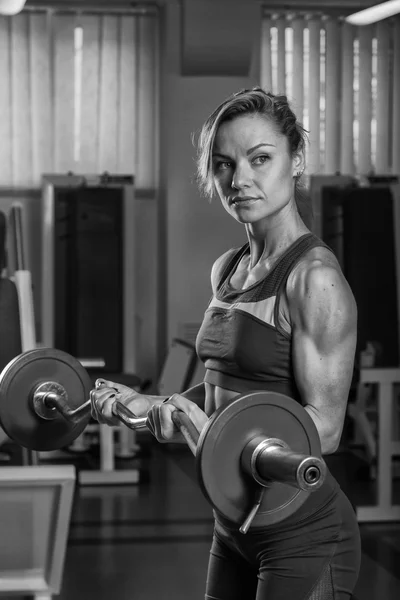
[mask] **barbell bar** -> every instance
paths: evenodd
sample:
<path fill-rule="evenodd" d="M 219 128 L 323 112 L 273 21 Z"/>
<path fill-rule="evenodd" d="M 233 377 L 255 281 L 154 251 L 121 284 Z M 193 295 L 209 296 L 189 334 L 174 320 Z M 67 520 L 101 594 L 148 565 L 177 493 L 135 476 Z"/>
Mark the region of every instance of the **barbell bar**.
<path fill-rule="evenodd" d="M 204 495 L 216 511 L 240 526 L 240 531 L 245 534 L 251 526 L 256 528 L 279 522 L 289 516 L 302 505 L 309 495 L 323 484 L 326 473 L 326 465 L 322 458 L 319 437 L 314 424 L 302 406 L 282 394 L 259 391 L 236 397 L 229 405 L 220 407 L 210 418 L 200 434 L 187 415 L 178 409 L 172 413 L 173 422 L 181 432 L 196 459 L 197 478 Z M 42 348 L 23 353 L 8 364 L 0 375 L 0 421 L 7 434 L 20 445 L 33 450 L 51 450 L 66 446 L 82 433 L 90 419 L 91 411 L 90 393 L 92 385 L 89 375 L 77 359 L 62 351 L 48 348 Z M 134 430 L 146 428 L 147 418 L 135 416 L 122 402 L 114 401 L 113 413 L 124 425 Z"/>
<path fill-rule="evenodd" d="M 301 455 L 291 452 L 287 444 L 282 440 L 255 436 L 244 449 L 242 456 L 242 468 L 264 487 L 269 480 L 280 481 L 299 488 L 305 490 L 319 481 L 320 477 L 320 470 L 313 457 Z M 64 389 L 57 382 L 45 382 L 38 385 L 32 393 L 32 402 L 34 410 L 38 416 L 47 420 L 52 420 L 58 412 L 70 423 L 79 423 L 91 410 L 91 400 L 87 401 L 76 409 L 71 409 L 68 404 L 68 398 Z M 187 415 L 181 411 L 176 410 L 172 415 L 172 420 L 183 435 L 192 453 L 196 456 L 199 439 L 199 433 Z M 138 417 L 119 401 L 115 401 L 113 405 L 113 413 L 124 425 L 133 430 L 147 428 L 147 417 Z"/>

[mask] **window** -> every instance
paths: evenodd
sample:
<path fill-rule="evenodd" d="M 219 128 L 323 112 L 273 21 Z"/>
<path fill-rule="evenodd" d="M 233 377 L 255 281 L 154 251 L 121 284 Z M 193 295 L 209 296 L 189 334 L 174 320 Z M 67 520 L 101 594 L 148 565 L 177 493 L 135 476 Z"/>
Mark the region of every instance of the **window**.
<path fill-rule="evenodd" d="M 292 102 L 294 93 L 293 86 L 294 77 L 302 76 L 303 97 L 299 103 L 302 108 L 302 123 L 307 131 L 311 126 L 310 105 L 319 107 L 319 137 L 313 143 L 318 145 L 318 172 L 338 172 L 366 174 L 370 169 L 384 171 L 399 170 L 392 148 L 398 148 L 399 142 L 395 136 L 400 136 L 391 126 L 385 140 L 383 132 L 387 130 L 387 121 L 400 102 L 400 98 L 394 99 L 394 77 L 400 78 L 399 70 L 391 67 L 388 77 L 383 73 L 378 74 L 378 64 L 380 49 L 379 37 L 389 36 L 389 62 L 393 64 L 393 48 L 396 42 L 396 32 L 400 31 L 399 19 L 386 24 L 387 30 L 379 32 L 376 26 L 370 26 L 370 37 L 360 52 L 359 29 L 351 27 L 351 45 L 344 36 L 344 20 L 334 18 L 337 29 L 337 55 L 334 62 L 329 63 L 328 52 L 330 42 L 327 27 L 328 19 L 320 15 L 307 15 L 302 19 L 303 35 L 303 74 L 294 73 L 293 16 L 289 14 L 271 15 L 266 11 L 264 18 L 262 49 L 263 54 L 261 80 L 263 85 L 275 93 L 285 93 Z M 326 161 L 330 143 L 340 148 L 346 145 L 348 139 L 338 140 L 337 136 L 344 135 L 342 124 L 346 112 L 353 125 L 351 135 L 352 153 L 343 161 L 337 152 L 332 153 L 338 156 L 335 165 Z M 317 55 L 310 50 L 310 19 L 320 25 L 320 41 Z M 353 85 L 352 103 L 350 105 L 342 87 L 342 67 L 348 69 Z M 365 67 L 371 76 L 368 98 L 360 94 L 360 77 Z M 391 147 L 386 164 L 378 163 L 379 144 Z M 320 75 L 320 85 L 310 87 L 310 63 Z M 335 89 L 330 89 L 327 74 L 328 69 L 337 69 Z M 389 100 L 389 111 L 378 111 L 379 93 Z M 283 51 L 285 56 L 285 73 L 281 74 L 282 64 L 279 58 Z M 310 97 L 310 89 L 319 90 L 319 100 Z M 369 147 L 360 149 L 366 139 Z M 328 119 L 331 128 L 327 135 Z M 285 36 L 278 35 L 283 28 Z M 284 80 L 284 89 L 278 84 Z M 365 91 L 365 75 L 363 85 Z M 381 79 L 378 86 L 379 75 Z"/>
<path fill-rule="evenodd" d="M 14 17 L 0 16 L 0 113 L 4 116 L 0 125 L 1 142 L 0 147 L 0 186 L 38 187 L 43 173 L 101 173 L 105 171 L 135 175 L 136 187 L 155 190 L 157 183 L 157 171 L 154 166 L 157 147 L 158 63 L 157 59 L 158 37 L 158 13 L 156 8 L 146 8 L 109 12 L 93 9 L 88 12 L 34 10 L 29 9 Z"/>

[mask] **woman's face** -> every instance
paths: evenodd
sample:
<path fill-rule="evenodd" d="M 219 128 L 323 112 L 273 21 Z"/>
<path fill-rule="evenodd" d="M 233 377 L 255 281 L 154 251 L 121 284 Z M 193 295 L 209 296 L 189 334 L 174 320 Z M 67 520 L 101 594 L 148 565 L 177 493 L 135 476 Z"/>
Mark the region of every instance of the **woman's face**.
<path fill-rule="evenodd" d="M 294 200 L 294 176 L 301 167 L 301 157 L 291 157 L 286 137 L 277 131 L 272 123 L 260 115 L 243 115 L 223 123 L 219 128 L 215 138 L 212 157 L 214 185 L 225 209 L 240 223 L 254 223 L 276 215 Z"/>

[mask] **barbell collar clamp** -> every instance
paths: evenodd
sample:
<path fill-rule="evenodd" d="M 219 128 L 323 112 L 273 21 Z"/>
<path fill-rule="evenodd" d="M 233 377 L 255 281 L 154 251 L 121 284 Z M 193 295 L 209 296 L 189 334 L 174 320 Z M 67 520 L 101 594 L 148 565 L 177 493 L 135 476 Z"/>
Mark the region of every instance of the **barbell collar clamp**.
<path fill-rule="evenodd" d="M 297 469 L 297 479 L 300 488 L 306 491 L 315 491 L 323 485 L 325 479 L 327 467 L 325 461 L 321 458 L 313 456 L 308 456 L 302 460 Z"/>
<path fill-rule="evenodd" d="M 32 402 L 34 410 L 36 414 L 46 420 L 54 420 L 59 412 L 67 421 L 72 423 L 77 424 L 90 413 L 91 407 L 91 401 L 89 400 L 75 409 L 70 409 L 68 395 L 64 387 L 56 382 L 47 381 L 42 383 L 36 387 L 32 395 Z"/>
<path fill-rule="evenodd" d="M 263 451 L 279 448 L 290 449 L 284 441 L 277 438 L 266 438 L 262 436 L 256 436 L 246 445 L 242 453 L 241 459 L 242 467 L 246 473 L 250 475 L 257 483 L 263 487 L 269 487 L 272 483 L 272 477 L 267 478 L 261 476 L 257 468 L 257 462 L 258 458 Z"/>
<path fill-rule="evenodd" d="M 323 484 L 326 473 L 326 465 L 322 458 L 314 456 L 309 456 L 291 451 L 290 447 L 281 439 L 256 436 L 246 446 L 243 451 L 241 460 L 243 469 L 260 485 L 266 487 L 275 482 L 280 482 L 308 492 L 317 490 Z"/>
<path fill-rule="evenodd" d="M 326 467 L 325 463 L 321 458 L 313 456 L 309 456 L 291 451 L 286 445 L 276 443 L 258 447 L 256 456 L 252 457 L 252 464 L 259 483 L 270 480 L 277 481 L 307 492 L 315 491 L 320 488 L 324 481 L 326 472 Z"/>
<path fill-rule="evenodd" d="M 40 384 L 34 388 L 31 394 L 31 402 L 34 412 L 40 417 L 45 420 L 54 420 L 60 412 L 62 415 L 64 410 L 70 411 L 68 404 L 68 395 L 64 387 L 56 382 L 52 381 L 47 381 Z"/>

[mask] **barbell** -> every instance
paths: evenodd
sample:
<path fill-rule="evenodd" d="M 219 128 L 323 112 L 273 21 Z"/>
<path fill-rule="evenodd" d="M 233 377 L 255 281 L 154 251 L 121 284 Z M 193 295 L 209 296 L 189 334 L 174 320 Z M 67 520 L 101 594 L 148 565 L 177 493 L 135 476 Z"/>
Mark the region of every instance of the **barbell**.
<path fill-rule="evenodd" d="M 277 523 L 294 513 L 312 493 L 324 483 L 326 466 L 321 454 L 319 435 L 311 418 L 301 405 L 292 399 L 279 393 L 257 391 L 235 397 L 227 406 L 222 406 L 211 416 L 200 434 L 185 413 L 177 410 L 172 414 L 172 419 L 183 435 L 196 460 L 196 473 L 202 492 L 215 510 L 225 518 L 239 525 L 240 532 L 246 533 L 250 526 L 254 529 Z M 79 361 L 61 350 L 42 348 L 25 352 L 11 361 L 0 374 L 0 422 L 7 435 L 20 445 L 32 450 L 47 451 L 67 446 L 83 432 L 91 417 L 91 403 L 89 399 L 92 383 L 90 377 Z M 112 411 L 124 425 L 135 430 L 146 427 L 147 417 L 136 417 L 126 406 L 116 400 Z"/>

